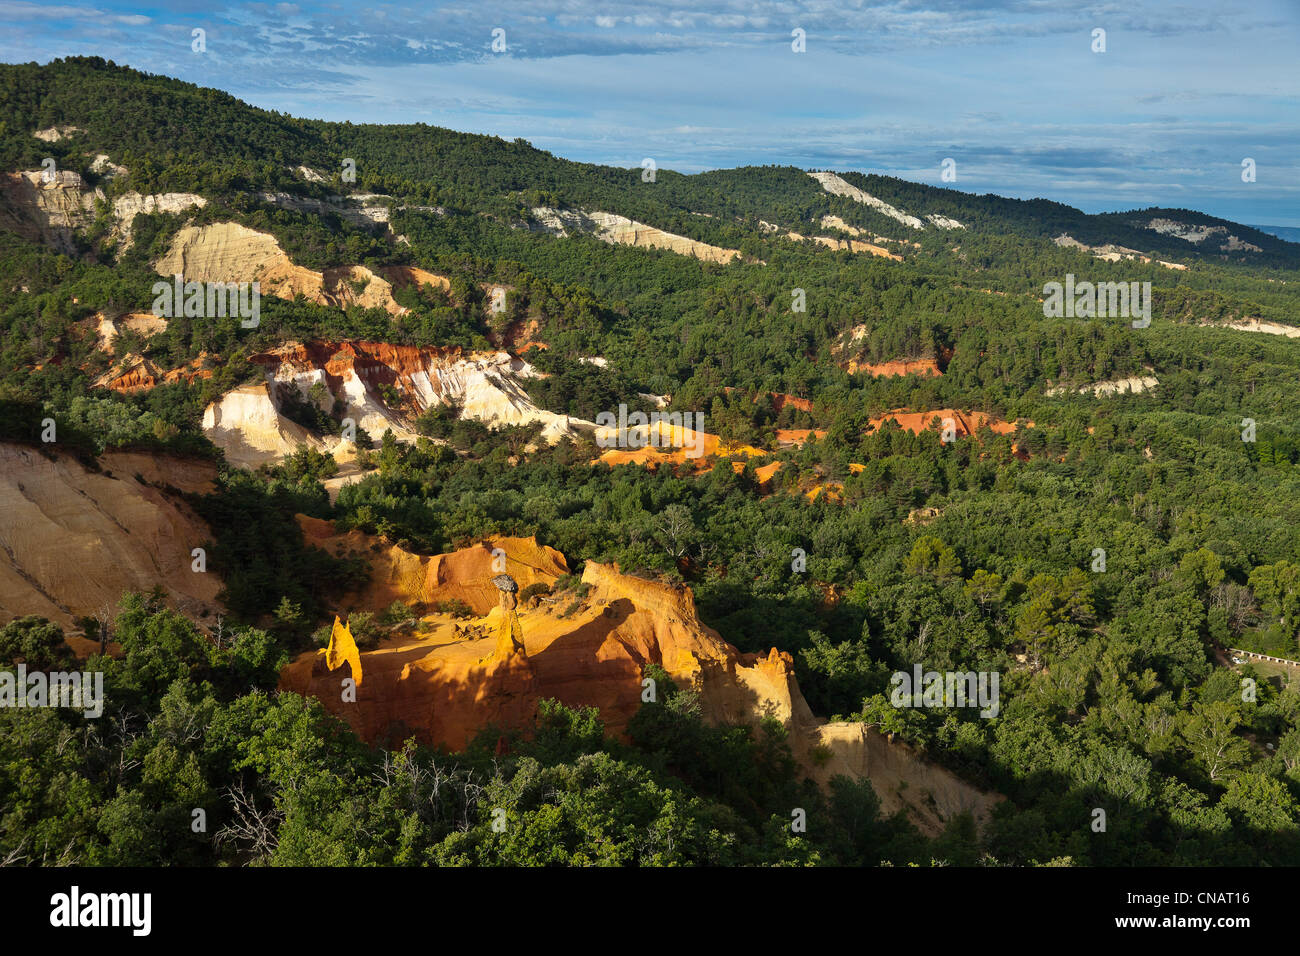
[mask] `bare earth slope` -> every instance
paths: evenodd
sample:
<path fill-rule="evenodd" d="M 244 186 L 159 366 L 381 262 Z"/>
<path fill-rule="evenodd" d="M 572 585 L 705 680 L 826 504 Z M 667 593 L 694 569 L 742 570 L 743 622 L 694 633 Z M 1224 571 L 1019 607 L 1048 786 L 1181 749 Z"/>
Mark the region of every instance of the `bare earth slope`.
<path fill-rule="evenodd" d="M 109 453 L 101 459 L 102 472 L 91 472 L 72 456 L 56 453 L 51 457 L 32 447 L 0 442 L 0 580 L 0 623 L 26 614 L 39 614 L 66 625 L 75 617 L 93 613 L 105 604 L 115 606 L 124 590 L 148 591 L 160 584 L 173 603 L 195 616 L 218 608 L 216 596 L 222 584 L 214 572 L 198 573 L 191 570 L 191 551 L 212 537 L 205 523 L 164 488 L 168 484 L 182 490 L 202 490 L 212 482 L 214 465 L 129 453 Z"/>
<path fill-rule="evenodd" d="M 407 311 L 393 300 L 394 282 L 399 286 L 414 283 L 443 286 L 447 279 L 411 267 L 389 267 L 378 274 L 363 266 L 337 267 L 319 272 L 294 264 L 272 235 L 255 231 L 239 224 L 227 222 L 198 226 L 185 226 L 177 232 L 167 253 L 154 264 L 156 271 L 165 276 L 180 274 L 187 280 L 210 282 L 259 282 L 262 294 L 291 300 L 300 295 L 318 304 L 341 308 L 354 305 L 367 308 L 381 308 L 394 315 Z"/>
<path fill-rule="evenodd" d="M 922 229 L 926 225 L 921 219 L 900 210 L 888 203 L 854 186 L 833 172 L 809 172 L 808 175 L 818 181 L 826 192 L 845 197 L 866 205 L 895 220 L 914 229 Z M 925 217 L 932 224 L 942 229 L 966 229 L 963 224 L 951 218 L 936 214 L 930 214 Z"/>
<path fill-rule="evenodd" d="M 715 246 L 672 233 L 612 213 L 562 210 L 545 207 L 535 207 L 531 212 L 542 229 L 558 237 L 587 234 L 607 243 L 666 250 L 679 254 L 724 264 L 741 257 L 740 251 Z"/>
<path fill-rule="evenodd" d="M 268 385 L 242 386 L 205 409 L 203 430 L 235 463 L 254 465 L 290 454 L 299 443 L 334 450 L 338 439 L 318 439 L 280 414 L 272 388 L 296 388 L 302 400 L 311 401 L 310 388 L 319 383 L 328 391 L 327 409 L 337 400 L 343 401 L 346 415 L 377 439 L 389 428 L 399 440 L 413 441 L 412 420 L 431 406 L 451 402 L 460 407 L 462 416 L 495 425 L 541 423 L 543 439 L 550 441 L 592 424 L 537 408 L 520 382 L 536 373 L 529 364 L 504 352 L 466 351 L 456 347 L 420 347 L 374 342 L 289 342 L 249 359 L 264 369 Z M 390 406 L 380 387 L 393 386 L 403 395 L 400 406 Z"/>
<path fill-rule="evenodd" d="M 300 444 L 321 451 L 329 447 L 301 426 L 280 414 L 265 384 L 250 384 L 233 389 L 205 409 L 201 425 L 209 439 L 224 451 L 228 461 L 238 466 L 251 468 L 264 463 L 277 461 L 294 452 Z"/>

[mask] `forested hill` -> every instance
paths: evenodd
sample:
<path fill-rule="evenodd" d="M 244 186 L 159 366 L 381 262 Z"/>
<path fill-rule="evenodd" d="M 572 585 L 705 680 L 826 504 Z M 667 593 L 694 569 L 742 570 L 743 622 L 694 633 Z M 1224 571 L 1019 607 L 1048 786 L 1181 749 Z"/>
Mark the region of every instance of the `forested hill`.
<path fill-rule="evenodd" d="M 147 193 L 163 190 L 223 191 L 232 188 L 319 193 L 292 172 L 299 164 L 324 172 L 338 189 L 343 159 L 356 161 L 356 191 L 383 193 L 408 202 L 526 217 L 530 207 L 559 205 L 604 210 L 721 245 L 733 244 L 759 220 L 803 231 L 829 214 L 850 225 L 895 238 L 919 238 L 905 224 L 851 199 L 829 194 L 803 171 L 789 167 L 747 167 L 686 176 L 671 170 L 671 157 L 661 157 L 652 182 L 645 179 L 641 168 L 625 169 L 568 161 L 516 140 L 457 132 L 424 124 L 384 126 L 304 120 L 248 106 L 225 93 L 123 67 L 98 58 L 71 58 L 47 64 L 0 65 L 0 120 L 3 124 L 0 161 L 4 168 L 33 168 L 51 154 L 65 167 L 88 173 L 88 158 L 76 154 L 76 143 L 42 143 L 17 134 L 68 125 L 85 131 L 87 141 L 116 156 L 132 173 L 125 186 Z M 1154 209 L 1094 216 L 1044 199 L 1022 201 L 906 182 L 889 176 L 848 173 L 844 180 L 913 217 L 946 216 L 979 233 L 1053 239 L 1063 234 L 1088 245 L 1112 244 L 1154 254 L 1289 268 L 1300 264 L 1300 247 L 1246 226 L 1183 210 Z M 1152 220 L 1220 229 L 1255 248 L 1222 248 L 1223 241 L 1190 241 L 1149 227 Z"/>
<path fill-rule="evenodd" d="M 980 196 L 869 173 L 755 167 L 690 174 L 578 164 L 516 142 L 431 127 L 328 123 L 252 108 L 225 94 L 89 58 L 0 67 L 0 624 L 0 661 L 70 661 L 77 635 L 117 643 L 107 670 L 109 726 L 144 729 L 100 736 L 76 713 L 0 708 L 0 858 L 141 864 L 528 862 L 1136 864 L 1292 864 L 1300 860 L 1300 699 L 1287 667 L 1234 661 L 1243 650 L 1300 661 L 1300 246 L 1184 208 L 1087 215 L 1053 201 Z M 1002 799 L 983 832 L 958 813 L 938 840 L 883 815 L 871 783 L 820 790 L 797 771 L 780 726 L 705 726 L 696 694 L 675 689 L 637 711 L 630 742 L 609 740 L 595 712 L 544 706 L 527 744 L 492 731 L 457 755 L 372 750 L 309 695 L 272 694 L 285 663 L 331 640 L 334 615 L 347 618 L 361 656 L 438 620 L 457 641 L 484 640 L 465 600 L 354 602 L 380 556 L 402 553 L 405 570 L 498 536 L 537 539 L 573 573 L 520 588 L 519 604 L 558 622 L 584 620 L 585 569 L 597 563 L 676 595 L 673 618 L 697 617 L 761 668 L 791 666 L 811 711 L 887 733 L 909 755 Z M 894 703 L 890 676 L 915 669 L 1001 675 L 998 713 Z M 706 455 L 598 444 L 597 421 L 618 411 L 702 414 Z M 200 285 L 259 284 L 256 321 L 223 310 L 159 309 L 156 288 L 178 274 Z M 190 813 L 202 805 L 222 827 L 245 805 L 258 812 L 259 840 L 192 839 Z M 106 553 L 91 582 L 106 592 L 172 547 L 170 577 L 121 584 L 123 600 L 83 606 L 88 554 Z M 452 808 L 420 795 L 437 759 L 473 797 Z M 1052 308 L 1053 285 L 1106 290 L 1123 309 Z M 203 543 L 212 577 L 195 592 L 191 548 Z M 808 838 L 790 833 L 791 807 L 810 807 Z M 493 835 L 491 807 L 511 810 L 511 832 Z M 339 537 L 357 541 L 356 552 L 312 545 Z M 612 611 L 582 630 L 608 635 Z"/>

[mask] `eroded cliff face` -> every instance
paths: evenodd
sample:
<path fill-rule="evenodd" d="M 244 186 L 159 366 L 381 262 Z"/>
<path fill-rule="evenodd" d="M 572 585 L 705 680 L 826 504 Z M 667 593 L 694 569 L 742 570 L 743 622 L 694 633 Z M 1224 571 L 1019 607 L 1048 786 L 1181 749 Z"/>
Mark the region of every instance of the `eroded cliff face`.
<path fill-rule="evenodd" d="M 211 377 L 213 373 L 208 364 L 211 357 L 208 353 L 202 353 L 199 357 L 183 366 L 165 372 L 146 358 L 134 353 L 126 353 L 106 372 L 94 381 L 94 385 L 128 394 L 150 390 L 160 384 L 191 383 Z"/>
<path fill-rule="evenodd" d="M 847 251 L 855 253 L 867 253 L 896 261 L 902 261 L 902 256 L 881 245 L 854 239 L 847 240 L 828 236 L 806 236 L 796 231 L 786 231 L 785 237 L 794 241 L 810 241 L 837 251 Z"/>
<path fill-rule="evenodd" d="M 562 238 L 572 235 L 589 235 L 606 243 L 665 250 L 711 262 L 726 264 L 742 256 L 738 250 L 718 247 L 647 225 L 616 214 L 598 211 L 565 210 L 536 206 L 532 211 L 534 219 L 545 231 Z"/>
<path fill-rule="evenodd" d="M 371 566 L 371 577 L 363 592 L 336 595 L 335 603 L 340 607 L 358 610 L 382 610 L 398 600 L 408 604 L 432 604 L 439 601 L 462 600 L 480 616 L 487 615 L 498 603 L 498 591 L 490 580 L 495 574 L 510 573 L 521 589 L 540 582 L 548 585 L 568 570 L 562 554 L 529 538 L 492 538 L 491 547 L 481 545 L 442 555 L 417 555 L 395 546 L 379 544 L 374 537 L 359 531 L 338 533 L 330 521 L 299 515 L 297 519 L 307 543 L 337 556 L 357 555 L 365 558 Z M 492 548 L 500 548 L 502 555 L 494 555 Z"/>
<path fill-rule="evenodd" d="M 305 395 L 315 383 L 322 383 L 332 397 L 344 400 L 348 413 L 375 438 L 391 427 L 400 439 L 413 440 L 410 421 L 431 406 L 454 402 L 461 410 L 462 417 L 499 425 L 543 424 L 542 437 L 550 442 L 591 424 L 537 408 L 521 382 L 537 373 L 528 363 L 506 352 L 469 351 L 454 347 L 417 347 L 378 342 L 312 342 L 290 344 L 249 358 L 264 368 L 270 381 L 295 386 Z M 390 406 L 378 389 L 384 385 L 396 387 L 403 398 L 397 407 Z"/>
<path fill-rule="evenodd" d="M 343 266 L 319 272 L 294 264 L 273 236 L 230 222 L 198 226 L 185 226 L 177 232 L 167 253 L 153 264 L 156 271 L 165 276 L 181 274 L 186 281 L 217 282 L 259 282 L 261 294 L 291 300 L 300 295 L 317 304 L 339 308 L 354 306 L 383 309 L 396 316 L 407 311 L 392 299 L 395 285 L 426 284 L 449 289 L 449 280 L 414 267 L 385 267 L 376 272 L 364 266 Z"/>
<path fill-rule="evenodd" d="M 295 390 L 302 401 L 319 401 L 323 412 L 331 412 L 338 401 L 343 403 L 342 413 L 377 440 L 389 428 L 399 441 L 415 441 L 414 419 L 431 406 L 452 403 L 461 408 L 460 416 L 493 425 L 542 424 L 541 438 L 550 442 L 594 428 L 594 424 L 537 408 L 522 385 L 523 380 L 536 374 L 528 363 L 505 352 L 468 351 L 455 347 L 417 347 L 378 342 L 338 342 L 318 341 L 292 342 L 249 358 L 266 372 L 266 384 L 240 387 L 205 409 L 203 430 L 233 463 L 252 466 L 279 460 L 302 444 L 340 455 L 343 442 L 332 436 L 314 435 L 279 413 L 285 390 Z M 400 398 L 394 403 L 385 385 L 397 389 Z M 319 383 L 326 391 L 314 398 L 311 390 Z"/>
<path fill-rule="evenodd" d="M 952 356 L 951 350 L 941 350 L 937 356 L 912 358 L 900 357 L 879 361 L 868 360 L 867 342 L 870 337 L 870 328 L 863 324 L 846 331 L 830 347 L 831 355 L 836 364 L 851 375 L 863 373 L 876 377 L 904 376 L 914 374 L 926 377 L 938 377 L 943 375 L 947 364 Z"/>
<path fill-rule="evenodd" d="M 1255 252 L 1262 251 L 1260 247 L 1230 234 L 1225 226 L 1192 225 L 1164 218 L 1154 218 L 1145 224 L 1139 222 L 1135 224 L 1164 235 L 1172 235 L 1198 246 L 1212 237 L 1223 240 L 1218 247 L 1222 251 L 1234 251 L 1245 250 Z"/>
<path fill-rule="evenodd" d="M 841 366 L 850 374 L 863 373 L 876 377 L 903 376 L 917 374 L 926 377 L 937 377 L 943 374 L 935 359 L 912 359 L 896 360 L 879 363 L 868 363 L 850 359 Z"/>
<path fill-rule="evenodd" d="M 233 389 L 205 409 L 202 424 L 203 431 L 214 444 L 221 448 L 229 462 L 237 466 L 253 468 L 261 464 L 279 461 L 302 445 L 333 454 L 342 443 L 337 439 L 324 440 L 281 414 L 266 384 L 250 384 Z"/>
<path fill-rule="evenodd" d="M 492 548 L 504 552 L 506 571 L 524 588 L 537 581 L 551 583 L 567 570 L 562 555 L 529 539 L 494 538 L 489 544 L 435 557 L 421 557 L 390 547 L 370 552 L 365 535 L 330 536 L 327 523 L 302 518 L 308 541 L 333 553 L 359 553 L 371 558 L 376 573 L 366 593 L 342 598 L 353 607 L 379 608 L 396 599 L 426 602 L 463 599 L 481 616 L 465 624 L 436 613 L 425 618 L 421 630 L 410 638 L 392 639 L 362 656 L 366 680 L 355 705 L 342 702 L 340 681 L 348 674 L 323 669 L 320 651 L 303 655 L 283 672 L 282 687 L 316 695 L 369 741 L 394 733 L 411 733 L 458 750 L 489 722 L 503 729 L 529 727 L 538 701 L 552 696 L 572 706 L 597 706 L 611 732 L 620 734 L 641 704 L 643 672 L 650 663 L 661 665 L 680 686 L 700 691 L 705 716 L 712 721 L 745 722 L 767 713 L 782 720 L 811 718 L 794 682 L 791 658 L 774 650 L 770 656 L 742 655 L 698 621 L 690 590 L 622 574 L 612 567 L 588 561 L 582 580 L 590 589 L 584 599 L 569 591 L 553 602 L 528 602 L 517 610 L 526 654 L 501 654 L 493 639 L 504 613 L 490 579 L 498 570 Z"/>
<path fill-rule="evenodd" d="M 90 471 L 73 457 L 12 443 L 0 443 L 0 568 L 0 623 L 28 614 L 39 614 L 65 625 L 106 605 L 114 608 L 125 590 L 148 591 L 161 584 L 171 603 L 195 617 L 221 608 L 215 599 L 222 583 L 213 571 L 194 572 L 191 550 L 212 539 L 208 526 L 166 488 L 208 492 L 217 471 L 211 463 L 132 453 L 109 453 L 100 458 L 101 471 Z"/>
<path fill-rule="evenodd" d="M 96 199 L 104 199 L 102 191 L 86 189 L 79 173 L 69 170 L 60 170 L 47 177 L 43 170 L 0 174 L 0 228 L 12 231 L 29 240 L 43 243 L 67 255 L 76 253 L 75 232 L 93 222 Z"/>
<path fill-rule="evenodd" d="M 11 230 L 28 239 L 46 244 L 70 256 L 76 252 L 75 231 L 91 225 L 95 218 L 97 203 L 107 199 L 102 189 L 88 187 L 79 174 L 71 170 L 58 170 L 49 176 L 42 170 L 0 174 L 0 227 Z M 119 250 L 125 250 L 131 244 L 134 219 L 140 213 L 177 213 L 206 205 L 206 198 L 191 193 L 170 193 L 151 195 L 129 192 L 115 199 L 112 206 L 112 237 L 119 241 Z M 93 170 L 111 179 L 126 172 L 124 168 L 109 162 L 106 155 L 101 154 L 92 165 Z"/>
<path fill-rule="evenodd" d="M 825 191 L 834 195 L 845 197 L 874 209 L 878 212 L 914 229 L 925 229 L 925 222 L 915 216 L 906 213 L 849 183 L 833 172 L 809 172 L 808 175 L 817 180 Z M 949 230 L 966 228 L 961 222 L 938 214 L 927 214 L 925 218 L 931 224 L 941 229 Z"/>
<path fill-rule="evenodd" d="M 555 698 L 570 706 L 596 706 L 611 734 L 621 734 L 642 703 L 646 670 L 651 663 L 661 666 L 680 687 L 697 691 L 707 721 L 752 724 L 769 715 L 787 727 L 793 752 L 809 774 L 824 784 L 836 772 L 871 780 L 888 812 L 905 807 L 924 830 L 935 833 L 953 813 L 969 809 L 982 822 L 995 799 L 861 724 L 825 724 L 812 714 L 799 690 L 791 656 L 774 648 L 766 654 L 742 654 L 699 620 L 690 589 L 621 573 L 616 567 L 587 561 L 581 581 L 590 588 L 584 599 L 567 590 L 552 600 L 527 600 L 517 610 L 524 653 L 496 640 L 506 616 L 490 579 L 499 569 L 492 548 L 505 556 L 506 570 L 523 588 L 535 581 L 552 582 L 567 570 L 562 555 L 529 539 L 503 539 L 435 558 L 412 555 L 355 532 L 337 536 L 328 522 L 300 517 L 308 542 L 336 554 L 364 553 L 374 562 L 375 574 L 365 593 L 344 597 L 344 607 L 377 609 L 395 600 L 429 603 L 454 597 L 467 601 L 481 617 L 466 622 L 430 613 L 411 634 L 388 639 L 360 656 L 365 678 L 353 702 L 344 702 L 343 683 L 349 668 L 326 669 L 323 651 L 306 652 L 282 671 L 281 688 L 315 696 L 370 742 L 394 744 L 409 736 L 459 750 L 489 724 L 499 730 L 530 728 L 540 699 Z"/>
<path fill-rule="evenodd" d="M 1159 386 L 1159 379 L 1153 375 L 1142 375 L 1115 379 L 1078 386 L 1060 385 L 1048 388 L 1044 391 L 1044 395 L 1051 396 L 1071 393 L 1088 394 L 1098 397 L 1129 393 L 1138 394 Z"/>
<path fill-rule="evenodd" d="M 135 312 L 110 317 L 101 313 L 96 315 L 95 319 L 98 342 L 97 347 L 110 353 L 115 351 L 115 340 L 122 331 L 129 331 L 138 333 L 146 339 L 167 329 L 167 320 L 147 312 Z"/>
<path fill-rule="evenodd" d="M 947 821 L 958 814 L 968 811 L 982 829 L 1000 797 L 980 790 L 944 768 L 927 760 L 902 740 L 889 738 L 861 723 L 831 722 L 820 725 L 801 739 L 820 751 L 819 758 L 801 760 L 809 776 L 824 787 L 838 774 L 854 779 L 868 779 L 881 801 L 882 814 L 889 815 L 902 810 L 924 832 L 931 835 L 940 833 Z"/>
<path fill-rule="evenodd" d="M 208 203 L 204 197 L 190 193 L 170 193 L 147 195 L 136 192 L 130 192 L 115 198 L 113 206 L 113 214 L 117 223 L 116 230 L 123 251 L 133 242 L 133 226 L 135 218 L 138 214 L 169 213 L 181 213 L 193 208 L 202 208 Z M 110 162 L 105 166 L 113 166 Z"/>
<path fill-rule="evenodd" d="M 1091 246 L 1080 242 L 1067 234 L 1062 234 L 1053 239 L 1056 245 L 1066 248 L 1073 248 L 1092 253 L 1093 257 L 1114 263 L 1123 260 L 1138 260 L 1145 263 L 1153 262 L 1152 257 L 1134 249 L 1110 243 L 1096 246 Z M 1185 264 L 1160 260 L 1154 260 L 1160 265 L 1168 269 L 1182 271 L 1188 269 Z M 1229 247 L 1223 246 L 1225 251 Z"/>
<path fill-rule="evenodd" d="M 933 427 L 944 428 L 949 422 L 957 438 L 973 435 L 986 424 L 994 434 L 1014 434 L 1017 425 L 980 411 L 967 411 L 947 408 L 923 411 L 893 410 L 882 416 L 870 420 L 869 424 L 872 430 L 877 430 L 887 421 L 894 421 L 903 429 L 918 434 Z M 932 424 L 937 417 L 941 421 L 937 427 Z M 1029 428 L 1033 423 L 1026 423 Z"/>

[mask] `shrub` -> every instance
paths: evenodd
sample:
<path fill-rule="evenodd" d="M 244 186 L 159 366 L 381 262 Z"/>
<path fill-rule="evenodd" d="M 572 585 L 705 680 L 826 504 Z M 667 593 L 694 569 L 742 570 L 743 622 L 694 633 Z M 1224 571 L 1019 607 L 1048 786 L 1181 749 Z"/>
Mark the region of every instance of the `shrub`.
<path fill-rule="evenodd" d="M 449 614 L 457 618 L 470 618 L 477 617 L 476 613 L 467 603 L 460 599 L 448 599 L 450 600 L 434 603 L 434 610 L 438 613 Z"/>
<path fill-rule="evenodd" d="M 590 592 L 591 586 L 582 582 L 580 576 L 570 573 L 557 578 L 552 587 L 550 593 L 556 593 L 560 591 L 573 591 L 581 599 L 586 598 Z"/>
<path fill-rule="evenodd" d="M 359 649 L 371 649 L 377 645 L 382 635 L 380 626 L 371 612 L 361 611 L 350 614 L 347 623 L 350 631 Z"/>
<path fill-rule="evenodd" d="M 413 616 L 413 610 L 401 601 L 394 601 L 391 605 L 382 612 L 380 616 L 380 622 L 386 625 L 393 626 L 401 623 L 409 619 Z"/>
<path fill-rule="evenodd" d="M 551 586 L 543 582 L 537 582 L 524 588 L 520 592 L 518 598 L 521 604 L 534 596 L 541 595 L 549 595 L 551 592 Z"/>

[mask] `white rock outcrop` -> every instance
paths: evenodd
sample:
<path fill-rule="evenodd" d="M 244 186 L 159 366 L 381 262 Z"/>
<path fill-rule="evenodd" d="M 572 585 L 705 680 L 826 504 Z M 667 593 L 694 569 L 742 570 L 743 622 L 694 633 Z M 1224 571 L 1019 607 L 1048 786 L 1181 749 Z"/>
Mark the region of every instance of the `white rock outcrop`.
<path fill-rule="evenodd" d="M 1044 394 L 1048 396 L 1052 396 L 1071 393 L 1088 394 L 1098 397 L 1129 393 L 1138 394 L 1154 388 L 1160 383 L 1154 375 L 1145 375 L 1122 378 L 1088 384 L 1081 387 L 1057 386 L 1047 389 Z"/>
<path fill-rule="evenodd" d="M 890 204 L 871 195 L 849 183 L 833 172 L 811 172 L 807 174 L 820 183 L 825 191 L 834 195 L 846 197 L 870 207 L 883 214 L 913 229 L 924 229 L 924 223 L 919 218 L 903 212 Z"/>
<path fill-rule="evenodd" d="M 536 207 L 531 210 L 534 220 L 541 229 L 561 238 L 573 235 L 588 235 L 608 243 L 666 250 L 711 262 L 728 263 L 740 257 L 740 251 L 715 246 L 662 230 L 615 214 L 597 211 L 563 210 L 547 207 Z"/>

